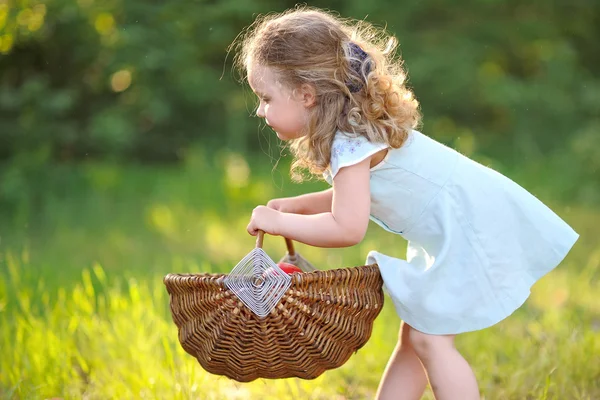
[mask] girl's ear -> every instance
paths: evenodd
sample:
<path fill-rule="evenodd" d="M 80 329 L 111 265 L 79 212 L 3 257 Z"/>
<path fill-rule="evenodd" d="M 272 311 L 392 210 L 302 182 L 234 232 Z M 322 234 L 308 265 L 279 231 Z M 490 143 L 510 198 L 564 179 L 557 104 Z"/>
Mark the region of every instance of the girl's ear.
<path fill-rule="evenodd" d="M 316 92 L 315 88 L 311 85 L 307 84 L 302 84 L 299 89 L 300 99 L 300 100 L 304 105 L 307 108 L 309 108 L 316 104 Z"/>

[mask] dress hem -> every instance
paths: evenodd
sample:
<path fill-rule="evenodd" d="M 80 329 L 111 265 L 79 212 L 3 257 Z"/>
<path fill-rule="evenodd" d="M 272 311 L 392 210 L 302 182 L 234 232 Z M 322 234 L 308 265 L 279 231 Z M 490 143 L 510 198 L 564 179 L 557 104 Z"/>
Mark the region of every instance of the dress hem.
<path fill-rule="evenodd" d="M 489 318 L 484 321 L 480 320 L 476 323 L 464 323 L 460 329 L 429 329 L 424 325 L 417 322 L 417 318 L 412 315 L 406 308 L 402 306 L 400 300 L 396 300 L 392 292 L 387 286 L 384 278 L 384 285 L 394 305 L 396 312 L 400 319 L 415 329 L 426 334 L 437 335 L 451 335 L 482 330 L 493 326 L 501 322 L 516 312 L 527 300 L 531 294 L 531 288 L 543 277 L 553 270 L 557 268 L 566 257 L 580 236 L 573 230 L 574 234 L 571 239 L 570 244 L 563 247 L 561 251 L 556 251 L 556 257 L 548 264 L 553 265 L 537 276 L 531 276 L 532 279 L 528 280 L 523 279 L 517 287 L 510 294 L 506 294 L 501 304 L 501 310 Z M 376 261 L 377 256 L 370 252 L 367 263 Z M 406 262 L 407 261 L 399 259 L 397 260 Z M 384 275 L 382 272 L 382 279 Z"/>

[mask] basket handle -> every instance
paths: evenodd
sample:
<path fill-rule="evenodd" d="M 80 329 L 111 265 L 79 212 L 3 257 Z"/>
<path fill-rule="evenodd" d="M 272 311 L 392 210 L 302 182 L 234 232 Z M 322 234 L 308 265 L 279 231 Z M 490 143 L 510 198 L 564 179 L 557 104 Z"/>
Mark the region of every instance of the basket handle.
<path fill-rule="evenodd" d="M 292 240 L 288 238 L 285 238 L 285 241 L 288 252 L 290 256 L 295 256 L 295 252 L 294 245 Z M 264 231 L 260 230 L 258 230 L 258 232 L 256 242 L 256 248 L 261 248 L 263 247 L 264 235 Z"/>

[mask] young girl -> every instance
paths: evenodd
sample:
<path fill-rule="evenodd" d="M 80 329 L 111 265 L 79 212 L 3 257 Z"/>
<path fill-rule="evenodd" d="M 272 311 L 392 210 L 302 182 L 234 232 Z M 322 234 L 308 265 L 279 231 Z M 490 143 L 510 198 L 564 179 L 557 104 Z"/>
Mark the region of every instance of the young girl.
<path fill-rule="evenodd" d="M 283 141 L 290 141 L 295 157 L 293 171 L 303 168 L 323 177 L 332 185 L 332 189 L 291 198 L 276 199 L 254 209 L 247 230 L 253 236 L 260 230 L 318 247 L 339 247 L 356 245 L 363 239 L 370 218 L 386 230 L 408 240 L 407 260 L 402 260 L 373 251 L 368 254 L 367 263 L 377 263 L 390 296 L 403 323 L 398 343 L 385 370 L 377 395 L 377 399 L 420 399 L 428 380 L 437 399 L 479 399 L 479 392 L 475 377 L 469 365 L 454 347 L 455 334 L 490 327 L 508 316 L 524 303 L 534 283 L 560 263 L 578 238 L 576 232 L 536 198 L 506 177 L 471 160 L 415 130 L 420 119 L 417 103 L 404 83 L 405 76 L 398 59 L 392 57 L 396 42 L 367 24 L 350 22 L 316 9 L 300 8 L 283 13 L 260 18 L 246 32 L 241 41 L 238 60 L 260 102 L 257 112 Z"/>

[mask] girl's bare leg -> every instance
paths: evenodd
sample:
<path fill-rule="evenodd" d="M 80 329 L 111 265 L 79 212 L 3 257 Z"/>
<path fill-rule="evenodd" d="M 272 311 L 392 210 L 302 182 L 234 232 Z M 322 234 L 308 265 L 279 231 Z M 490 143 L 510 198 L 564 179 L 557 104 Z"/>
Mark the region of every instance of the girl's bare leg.
<path fill-rule="evenodd" d="M 427 384 L 427 378 L 422 364 L 409 340 L 410 326 L 403 322 L 398 342 L 388 363 L 379 386 L 376 398 L 378 400 L 419 400 L 422 396 Z"/>
<path fill-rule="evenodd" d="M 409 339 L 417 355 L 425 368 L 431 386 L 435 396 L 436 400 L 480 400 L 479 391 L 475 376 L 470 366 L 457 350 L 454 345 L 454 335 L 429 335 L 410 328 L 409 333 Z"/>

